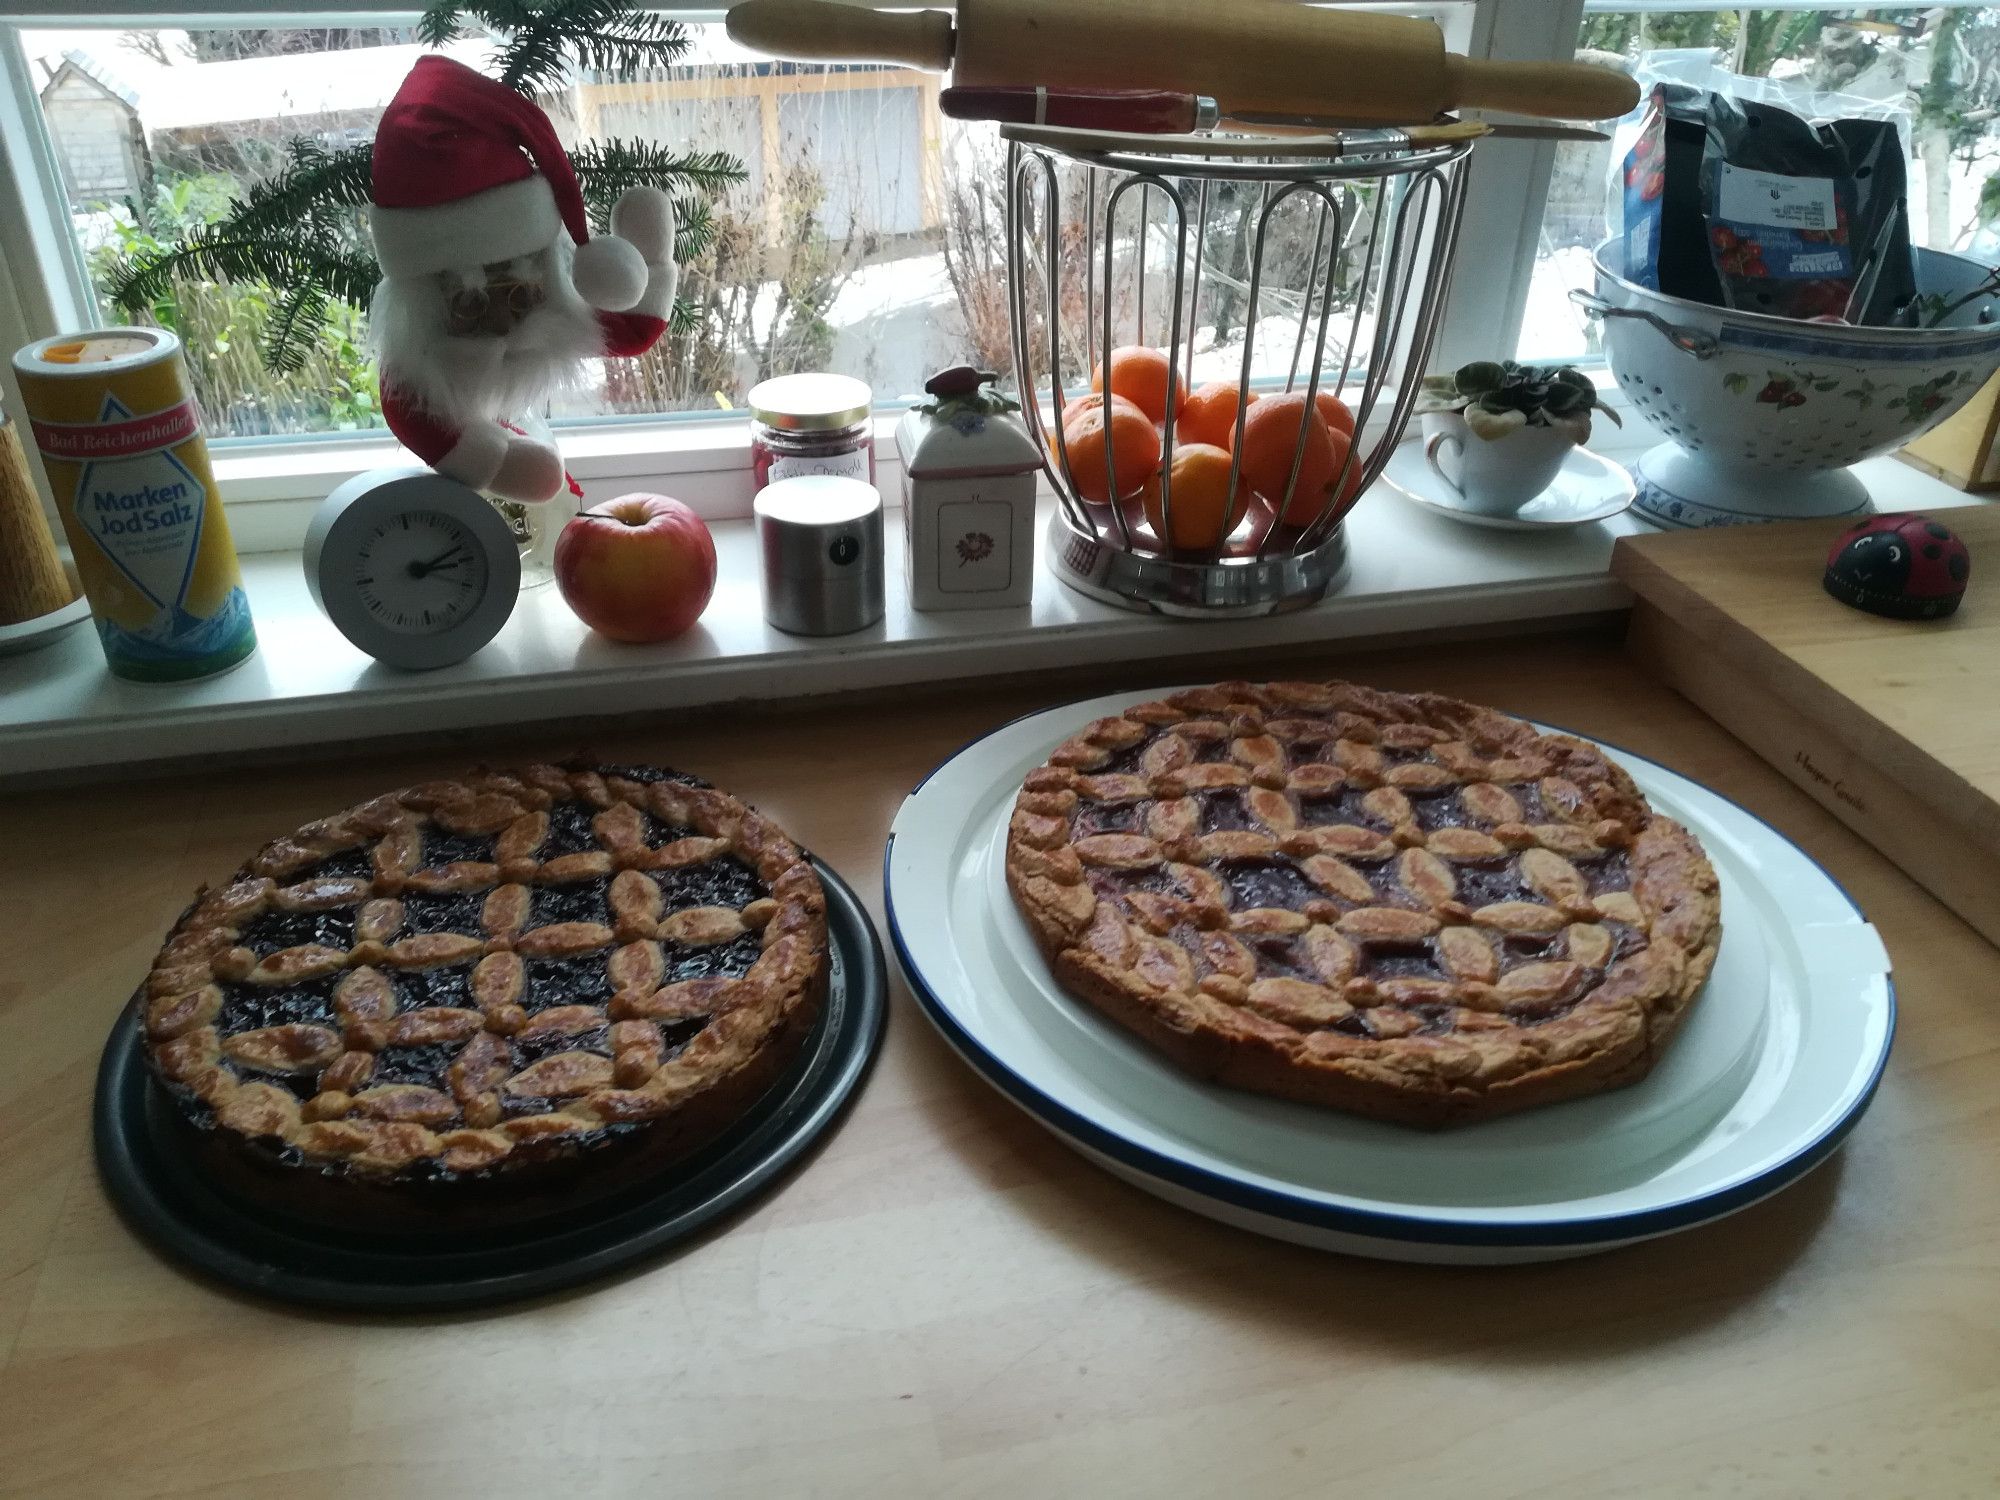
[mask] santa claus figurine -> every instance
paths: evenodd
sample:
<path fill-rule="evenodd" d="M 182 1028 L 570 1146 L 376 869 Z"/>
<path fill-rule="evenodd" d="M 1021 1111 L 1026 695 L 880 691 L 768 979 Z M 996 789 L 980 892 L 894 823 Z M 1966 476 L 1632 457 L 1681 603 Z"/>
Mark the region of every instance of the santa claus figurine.
<path fill-rule="evenodd" d="M 609 236 L 592 237 L 577 179 L 546 115 L 533 101 L 455 61 L 431 55 L 419 60 L 385 112 L 374 142 L 372 233 L 383 277 L 371 306 L 371 329 L 379 359 L 384 415 L 396 438 L 436 471 L 501 499 L 542 503 L 559 493 L 568 479 L 540 411 L 551 396 L 581 381 L 588 358 L 642 355 L 663 333 L 676 289 L 673 200 L 655 187 L 631 188 L 614 205 Z"/>

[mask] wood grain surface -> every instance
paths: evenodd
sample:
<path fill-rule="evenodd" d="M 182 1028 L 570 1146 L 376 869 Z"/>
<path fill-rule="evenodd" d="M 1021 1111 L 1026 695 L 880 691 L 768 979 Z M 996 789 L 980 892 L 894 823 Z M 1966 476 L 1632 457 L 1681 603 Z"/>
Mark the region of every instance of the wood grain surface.
<path fill-rule="evenodd" d="M 991 1092 L 946 1050 L 898 987 L 882 1060 L 845 1125 L 783 1189 L 679 1255 L 594 1288 L 492 1313 L 426 1317 L 308 1315 L 220 1291 L 164 1263 L 119 1225 L 89 1165 L 88 1098 L 105 1033 L 183 901 L 269 837 L 375 791 L 467 763 L 580 749 L 573 727 L 526 727 L 515 740 L 0 800 L 0 907 L 10 918 L 0 982 L 0 1494 L 42 1497 L 1036 1496 L 1854 1496 L 1991 1497 L 2000 1463 L 2000 955 L 1871 849 L 1672 692 L 1634 674 L 1612 636 L 1330 657 L 1282 671 L 1450 692 L 1572 727 L 1661 760 L 1766 817 L 1830 869 L 1880 926 L 1896 964 L 1902 1027 L 1883 1091 L 1845 1150 L 1800 1185 L 1719 1225 L 1594 1259 L 1506 1270 L 1416 1268 L 1335 1257 L 1266 1241 L 1171 1208 L 1093 1168 Z M 769 812 L 879 906 L 880 844 L 903 794 L 938 760 L 1009 716 L 1097 692 L 1187 681 L 1184 663 L 914 701 L 672 718 L 589 746 L 620 759 L 661 759 L 718 780 Z"/>
<path fill-rule="evenodd" d="M 1977 574 L 1959 612 L 1941 621 L 1893 621 L 1850 608 L 1827 595 L 1821 583 L 1827 549 L 1843 526 L 1834 520 L 1620 538 L 1612 570 L 1641 597 L 1633 621 L 1633 647 L 1646 663 L 1994 941 L 2000 941 L 2000 648 L 2000 590 Z M 1969 507 L 1944 513 L 1976 557 L 2000 558 L 2000 507 Z"/>

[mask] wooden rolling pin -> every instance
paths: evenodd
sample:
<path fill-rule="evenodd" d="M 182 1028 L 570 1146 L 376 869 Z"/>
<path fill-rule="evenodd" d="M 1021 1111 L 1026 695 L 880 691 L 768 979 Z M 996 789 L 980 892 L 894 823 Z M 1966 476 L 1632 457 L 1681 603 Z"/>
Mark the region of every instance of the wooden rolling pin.
<path fill-rule="evenodd" d="M 1033 84 L 1076 89 L 1133 88 L 1176 90 L 1216 97 L 1224 111 L 1333 115 L 1358 124 L 1416 125 L 1461 108 L 1493 109 L 1540 118 L 1598 121 L 1623 115 L 1638 102 L 1638 84 L 1623 73 L 1582 64 L 1488 62 L 1449 53 L 1434 22 L 1378 14 L 1330 11 L 1270 0 L 958 0 L 957 11 L 885 12 L 815 0 L 740 0 L 725 15 L 729 37 L 746 47 L 790 59 L 831 62 L 881 61 L 952 73 L 957 87 Z"/>

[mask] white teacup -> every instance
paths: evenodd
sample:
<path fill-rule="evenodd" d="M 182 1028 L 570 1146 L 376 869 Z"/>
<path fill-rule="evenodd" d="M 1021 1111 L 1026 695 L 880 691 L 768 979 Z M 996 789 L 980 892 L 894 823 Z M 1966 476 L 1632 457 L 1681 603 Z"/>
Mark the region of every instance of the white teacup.
<path fill-rule="evenodd" d="M 1487 515 L 1516 512 L 1550 487 L 1576 441 L 1564 428 L 1527 425 L 1493 441 L 1474 434 L 1460 412 L 1436 412 L 1423 415 L 1424 453 L 1428 465 L 1459 505 Z"/>

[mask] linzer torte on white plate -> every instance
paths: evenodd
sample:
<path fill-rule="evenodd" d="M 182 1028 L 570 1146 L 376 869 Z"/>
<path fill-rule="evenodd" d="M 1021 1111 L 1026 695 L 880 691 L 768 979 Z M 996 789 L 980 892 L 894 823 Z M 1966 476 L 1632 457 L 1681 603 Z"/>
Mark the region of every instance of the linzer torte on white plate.
<path fill-rule="evenodd" d="M 1027 776 L 1010 821 L 1006 875 L 1018 905 L 1061 984 L 1189 1070 L 1220 1082 L 1401 1123 L 1437 1127 L 1629 1085 L 1654 1067 L 1701 989 L 1716 955 L 1720 921 L 1716 875 L 1693 836 L 1649 806 L 1629 777 L 1593 744 L 1447 697 L 1388 693 L 1344 683 L 1234 683 L 1178 693 L 1088 725 Z"/>
<path fill-rule="evenodd" d="M 521 1221 L 604 1197 L 668 1166 L 737 1124 L 798 1052 L 824 1001 L 830 960 L 822 888 L 806 856 L 775 826 L 726 792 L 658 768 L 536 765 L 420 784 L 364 802 L 267 844 L 225 888 L 203 891 L 168 936 L 145 982 L 144 1018 L 151 1066 L 218 1188 L 283 1214 L 359 1228 L 468 1227 Z"/>

